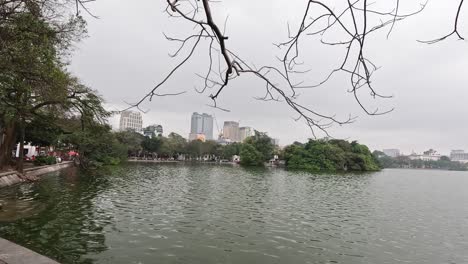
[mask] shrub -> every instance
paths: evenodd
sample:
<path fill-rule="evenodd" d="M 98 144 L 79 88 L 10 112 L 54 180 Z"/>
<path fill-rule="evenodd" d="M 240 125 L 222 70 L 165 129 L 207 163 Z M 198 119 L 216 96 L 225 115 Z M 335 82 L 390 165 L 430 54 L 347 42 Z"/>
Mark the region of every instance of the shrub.
<path fill-rule="evenodd" d="M 286 167 L 290 169 L 298 169 L 316 172 L 321 171 L 325 172 L 348 171 L 376 171 L 380 169 L 379 165 L 370 152 L 367 146 L 359 144 L 356 141 L 350 142 L 343 140 L 310 140 L 305 144 L 294 144 L 285 148 L 285 154 Z"/>
<path fill-rule="evenodd" d="M 45 165 L 49 165 L 56 164 L 56 158 L 52 156 L 37 156 L 35 160 L 34 161 L 34 165 L 39 166 Z"/>
<path fill-rule="evenodd" d="M 240 164 L 246 166 L 259 166 L 263 165 L 263 157 L 261 153 L 255 149 L 255 147 L 250 144 L 246 143 L 242 145 L 240 152 L 240 158 L 241 156 Z"/>

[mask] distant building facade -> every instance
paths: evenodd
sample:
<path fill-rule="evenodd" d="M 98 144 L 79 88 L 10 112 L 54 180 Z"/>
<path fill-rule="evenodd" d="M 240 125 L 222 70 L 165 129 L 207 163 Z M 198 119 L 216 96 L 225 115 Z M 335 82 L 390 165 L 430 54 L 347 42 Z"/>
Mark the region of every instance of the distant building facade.
<path fill-rule="evenodd" d="M 158 125 L 154 124 L 156 125 L 151 125 L 143 129 L 143 134 L 148 137 L 150 137 L 150 138 L 154 136 L 159 137 L 163 135 L 163 127 L 160 125 Z"/>
<path fill-rule="evenodd" d="M 140 112 L 128 111 L 123 111 L 121 114 L 120 119 L 119 130 L 121 131 L 125 131 L 129 130 L 141 133 L 142 131 L 143 122 L 142 120 L 142 116 Z"/>
<path fill-rule="evenodd" d="M 213 118 L 212 116 L 205 113 L 201 114 L 195 112 L 192 114 L 191 121 L 191 127 L 189 136 L 189 140 L 194 140 L 199 139 L 202 137 L 206 140 L 213 140 Z"/>
<path fill-rule="evenodd" d="M 242 142 L 247 138 L 255 135 L 255 132 L 253 128 L 249 127 L 240 127 L 239 130 L 239 141 Z"/>
<path fill-rule="evenodd" d="M 215 141 L 219 144 L 224 146 L 227 145 L 234 143 L 229 139 L 222 138 L 224 137 L 221 134 L 220 137 Z"/>
<path fill-rule="evenodd" d="M 239 131 L 239 123 L 234 121 L 226 121 L 224 122 L 223 131 L 223 138 L 231 140 L 233 142 L 240 142 Z"/>
<path fill-rule="evenodd" d="M 39 147 L 33 146 L 29 143 L 24 145 L 23 153 L 24 157 L 30 158 L 34 156 L 38 156 L 39 154 Z M 20 155 L 20 144 L 17 144 L 15 152 L 15 157 L 19 157 Z"/>
<path fill-rule="evenodd" d="M 422 153 L 424 154 L 419 154 L 413 153 L 407 157 L 410 159 L 413 160 L 434 161 L 437 161 L 441 159 L 442 155 L 441 155 L 436 151 L 432 149 L 429 150 Z"/>
<path fill-rule="evenodd" d="M 195 138 L 192 140 L 198 140 L 203 142 L 207 142 L 205 141 L 207 140 L 205 135 L 203 134 L 197 134 Z"/>
<path fill-rule="evenodd" d="M 382 152 L 386 155 L 390 157 L 391 157 L 395 158 L 400 156 L 401 154 L 399 149 L 384 149 Z"/>
<path fill-rule="evenodd" d="M 468 163 L 468 153 L 467 153 L 463 150 L 452 150 L 450 155 L 450 159 L 453 161 L 457 161 L 463 163 Z"/>
<path fill-rule="evenodd" d="M 277 138 L 272 138 L 271 140 L 273 145 L 278 146 L 279 146 L 279 139 Z"/>

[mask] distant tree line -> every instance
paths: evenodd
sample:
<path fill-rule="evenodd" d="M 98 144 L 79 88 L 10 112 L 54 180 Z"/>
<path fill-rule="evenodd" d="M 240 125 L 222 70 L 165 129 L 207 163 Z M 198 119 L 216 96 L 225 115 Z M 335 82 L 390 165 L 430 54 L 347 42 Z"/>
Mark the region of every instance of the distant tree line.
<path fill-rule="evenodd" d="M 244 142 L 240 143 L 235 142 L 227 145 L 222 145 L 214 141 L 204 141 L 198 140 L 188 141 L 177 133 L 170 133 L 167 137 L 159 136 L 146 137 L 138 133 L 131 131 L 123 131 L 115 133 L 116 137 L 120 143 L 127 146 L 128 156 L 132 157 L 166 159 L 201 160 L 207 161 L 230 160 L 236 155 L 241 157 L 240 162 L 242 165 L 251 166 L 261 165 L 271 159 L 276 154 L 280 154 L 279 148 L 273 144 L 272 139 L 265 133 L 256 131 L 254 136 L 247 138 Z"/>
<path fill-rule="evenodd" d="M 451 161 L 449 157 L 443 156 L 438 160 L 424 160 L 416 159 L 412 160 L 407 156 L 391 157 L 380 151 L 374 151 L 373 154 L 383 168 L 401 168 L 432 169 L 453 170 L 460 171 L 464 171 L 468 170 L 468 165 L 455 161 Z"/>
<path fill-rule="evenodd" d="M 369 151 L 368 147 L 355 141 L 351 142 L 343 140 L 310 140 L 306 143 L 296 142 L 282 149 L 274 144 L 272 139 L 265 133 L 255 131 L 255 134 L 241 143 L 233 143 L 223 146 L 215 141 L 188 140 L 176 133 L 170 133 L 167 137 L 154 135 L 149 137 L 133 131 L 126 131 L 112 132 L 110 126 L 89 119 L 82 130 L 83 118 L 73 117 L 75 118 L 60 119 L 50 122 L 46 120 L 36 120 L 26 134 L 26 141 L 38 146 L 53 146 L 58 150 L 74 150 L 78 152 L 81 166 L 86 169 L 100 167 L 104 165 L 115 165 L 125 161 L 129 158 L 212 162 L 217 161 L 232 161 L 233 156 L 240 156 L 240 165 L 249 166 L 262 166 L 274 157 L 285 161 L 286 168 L 314 172 L 367 171 L 375 171 L 380 169 L 381 161 Z M 34 129 L 38 127 L 42 129 Z"/>

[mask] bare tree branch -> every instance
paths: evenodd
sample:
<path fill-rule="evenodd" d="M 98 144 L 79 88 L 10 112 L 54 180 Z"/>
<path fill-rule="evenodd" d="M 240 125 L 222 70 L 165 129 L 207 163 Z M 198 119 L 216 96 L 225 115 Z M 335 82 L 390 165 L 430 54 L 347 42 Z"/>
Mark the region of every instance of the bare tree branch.
<path fill-rule="evenodd" d="M 228 47 L 226 32 L 228 17 L 224 20 L 224 26 L 222 31 L 214 19 L 211 6 L 215 1 L 205 0 L 166 0 L 167 4 L 166 13 L 172 18 L 179 18 L 193 25 L 198 34 L 189 35 L 184 38 L 176 38 L 165 36 L 168 41 L 178 43 L 178 48 L 170 56 L 175 58 L 188 51 L 188 55 L 170 71 L 168 75 L 149 92 L 135 104 L 131 104 L 130 108 L 134 107 L 138 108 L 143 102 L 161 94 L 157 94 L 156 90 L 169 80 L 177 70 L 185 64 L 192 56 L 198 46 L 206 43 L 202 40 L 209 40 L 207 48 L 208 66 L 205 73 L 195 75 L 203 80 L 203 87 L 194 89 L 201 94 L 209 90 L 215 89 L 209 96 L 214 104 L 209 106 L 224 111 L 230 111 L 217 105 L 217 100 L 230 81 L 244 75 L 254 77 L 262 81 L 265 85 L 265 96 L 253 98 L 263 101 L 272 101 L 286 103 L 298 116 L 297 120 L 304 120 L 315 136 L 315 129 L 329 137 L 327 129 L 334 124 L 342 125 L 354 122 L 356 117 L 350 115 L 344 119 L 338 118 L 334 115 L 323 114 L 307 106 L 300 104 L 297 99 L 301 95 L 296 91 L 323 85 L 334 77 L 338 72 L 348 75 L 350 87 L 347 91 L 353 94 L 353 98 L 367 115 L 380 115 L 385 114 L 393 110 L 368 109 L 361 98 L 362 91 L 367 91 L 372 99 L 393 97 L 379 93 L 372 83 L 373 74 L 380 68 L 366 56 L 366 48 L 369 35 L 384 28 L 388 27 L 387 38 L 389 38 L 397 23 L 422 12 L 426 8 L 427 2 L 421 4 L 420 8 L 410 13 L 405 14 L 400 11 L 402 2 L 396 0 L 394 8 L 390 11 L 384 11 L 373 8 L 367 0 L 348 0 L 345 6 L 340 9 L 318 0 L 308 0 L 297 29 L 293 30 L 287 24 L 288 40 L 276 45 L 282 54 L 277 57 L 281 66 L 267 65 L 256 67 L 250 64 Z M 303 39 L 318 37 L 320 42 L 324 45 L 343 47 L 344 52 L 338 67 L 330 71 L 323 79 L 314 84 L 307 84 L 303 77 L 310 71 L 301 57 Z M 460 0 L 453 32 L 439 39 L 425 42 L 431 44 L 442 40 L 454 34 L 463 39 L 458 30 L 458 21 L 464 0 Z M 331 31 L 342 36 L 340 40 L 325 40 Z M 217 56 L 217 67 L 213 64 Z"/>
<path fill-rule="evenodd" d="M 451 36 L 456 35 L 457 36 L 459 40 L 464 40 L 464 37 L 460 34 L 458 29 L 459 23 L 460 13 L 462 9 L 464 1 L 465 0 L 458 0 L 460 1 L 458 7 L 454 22 L 453 31 L 446 35 L 442 37 L 436 39 L 430 40 L 418 40 L 419 42 L 427 44 L 434 44 L 444 40 Z"/>

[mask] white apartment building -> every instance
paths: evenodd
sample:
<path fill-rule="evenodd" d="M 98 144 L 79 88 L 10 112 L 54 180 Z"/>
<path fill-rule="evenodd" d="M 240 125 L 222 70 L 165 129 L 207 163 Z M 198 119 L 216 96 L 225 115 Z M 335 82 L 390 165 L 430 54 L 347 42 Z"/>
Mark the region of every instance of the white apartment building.
<path fill-rule="evenodd" d="M 121 131 L 125 131 L 129 130 L 141 133 L 143 125 L 142 116 L 140 112 L 128 111 L 124 111 L 121 113 L 119 129 Z"/>

